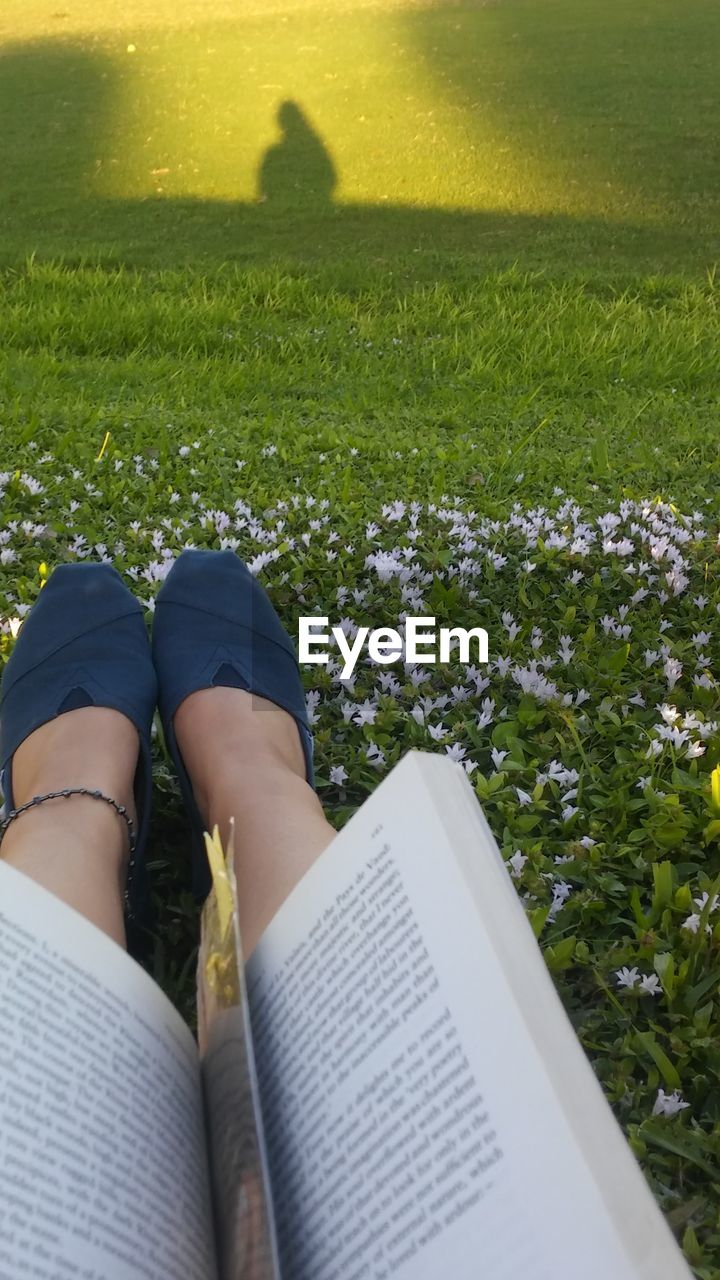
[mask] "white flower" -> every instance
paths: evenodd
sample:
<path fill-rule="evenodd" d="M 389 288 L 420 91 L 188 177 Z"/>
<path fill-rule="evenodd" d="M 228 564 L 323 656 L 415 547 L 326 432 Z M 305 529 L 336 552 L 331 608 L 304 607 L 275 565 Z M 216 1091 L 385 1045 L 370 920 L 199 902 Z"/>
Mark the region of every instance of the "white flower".
<path fill-rule="evenodd" d="M 618 980 L 618 986 L 632 989 L 638 983 L 640 976 L 637 967 L 633 966 L 631 969 L 624 965 L 620 970 L 616 971 L 616 975 Z"/>
<path fill-rule="evenodd" d="M 520 625 L 516 623 L 513 614 L 506 610 L 502 615 L 502 623 L 508 634 L 509 639 L 512 641 L 517 636 L 521 629 Z"/>
<path fill-rule="evenodd" d="M 495 770 L 499 770 L 504 760 L 509 753 L 505 750 L 499 750 L 495 748 L 491 748 L 491 758 Z"/>
<path fill-rule="evenodd" d="M 687 929 L 693 933 L 697 933 L 700 922 L 700 916 L 696 912 L 688 916 L 681 927 Z"/>
<path fill-rule="evenodd" d="M 356 708 L 353 717 L 354 723 L 359 726 L 366 724 L 374 724 L 377 715 L 378 707 L 369 699 L 365 699 L 363 703 Z"/>
<path fill-rule="evenodd" d="M 466 755 L 466 749 L 457 743 L 446 746 L 445 750 L 450 759 L 458 763 L 462 761 Z"/>
<path fill-rule="evenodd" d="M 520 876 L 524 866 L 528 860 L 527 856 L 522 854 L 521 850 L 516 850 L 512 856 L 508 859 L 507 864 L 510 869 L 511 876 L 517 880 Z"/>
<path fill-rule="evenodd" d="M 318 717 L 316 709 L 321 697 L 320 690 L 312 690 L 307 692 L 305 698 L 308 721 L 311 725 L 317 723 Z"/>
<path fill-rule="evenodd" d="M 441 721 L 437 726 L 429 725 L 427 727 L 428 732 L 433 741 L 441 741 L 447 736 L 448 730 Z"/>
<path fill-rule="evenodd" d="M 704 744 L 700 742 L 692 742 L 688 747 L 686 753 L 686 758 L 691 759 L 697 758 L 704 754 L 706 749 Z"/>
<path fill-rule="evenodd" d="M 525 791 L 515 786 L 515 788 L 518 799 L 521 806 L 532 805 L 532 796 Z"/>
<path fill-rule="evenodd" d="M 640 990 L 645 994 L 649 994 L 653 996 L 662 995 L 662 988 L 657 973 L 643 976 L 640 985 Z"/>
<path fill-rule="evenodd" d="M 515 667 L 512 672 L 513 680 L 522 688 L 523 692 L 532 694 L 539 701 L 547 702 L 559 697 L 557 686 L 537 671 L 534 659 L 526 668 Z"/>
<path fill-rule="evenodd" d="M 662 1115 L 670 1117 L 675 1115 L 683 1109 L 688 1108 L 690 1104 L 683 1100 L 678 1090 L 673 1091 L 673 1093 L 666 1095 L 663 1089 L 659 1087 L 652 1113 L 654 1115 Z"/>
<path fill-rule="evenodd" d="M 569 821 L 578 811 L 578 807 L 568 804 L 562 809 L 562 820 L 565 822 Z"/>
<path fill-rule="evenodd" d="M 708 903 L 709 897 L 707 891 L 703 891 L 700 897 L 692 899 L 701 912 Z M 718 895 L 714 894 L 710 906 L 710 912 L 716 911 L 718 904 Z"/>
<path fill-rule="evenodd" d="M 330 770 L 330 782 L 335 785 L 342 786 L 348 777 L 347 771 L 345 770 L 344 766 L 341 765 L 337 766 L 332 766 Z"/>
<path fill-rule="evenodd" d="M 702 723 L 691 710 L 683 718 L 682 724 L 684 728 L 691 729 L 698 729 L 702 727 Z"/>
<path fill-rule="evenodd" d="M 553 897 L 548 916 L 548 921 L 554 921 L 558 911 L 563 907 L 567 899 L 572 894 L 572 889 L 571 885 L 564 881 L 560 880 L 553 884 Z"/>
<path fill-rule="evenodd" d="M 654 730 L 659 740 L 670 742 L 672 746 L 678 749 L 685 744 L 689 736 L 689 731 L 685 729 L 680 729 L 674 726 L 663 725 L 655 726 Z"/>
<path fill-rule="evenodd" d="M 369 763 L 380 769 L 385 762 L 385 755 L 376 743 L 371 742 L 364 752 Z"/>
<path fill-rule="evenodd" d="M 663 665 L 663 670 L 668 684 L 668 688 L 672 691 L 682 674 L 682 665 L 678 659 L 667 657 Z"/>

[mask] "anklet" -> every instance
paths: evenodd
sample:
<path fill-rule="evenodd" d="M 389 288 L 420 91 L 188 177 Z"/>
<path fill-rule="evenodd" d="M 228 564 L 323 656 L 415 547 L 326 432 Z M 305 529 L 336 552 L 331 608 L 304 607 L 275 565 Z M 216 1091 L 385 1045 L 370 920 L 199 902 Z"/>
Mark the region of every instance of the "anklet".
<path fill-rule="evenodd" d="M 127 824 L 130 844 L 130 871 L 133 865 L 136 840 L 136 834 L 133 830 L 131 819 L 125 806 L 120 805 L 113 799 L 105 795 L 99 790 L 93 790 L 83 787 L 77 787 L 33 797 L 30 801 L 16 809 L 11 810 L 0 824 L 0 844 L 10 823 L 27 810 L 47 800 L 78 794 L 88 795 L 103 800 L 112 806 Z"/>

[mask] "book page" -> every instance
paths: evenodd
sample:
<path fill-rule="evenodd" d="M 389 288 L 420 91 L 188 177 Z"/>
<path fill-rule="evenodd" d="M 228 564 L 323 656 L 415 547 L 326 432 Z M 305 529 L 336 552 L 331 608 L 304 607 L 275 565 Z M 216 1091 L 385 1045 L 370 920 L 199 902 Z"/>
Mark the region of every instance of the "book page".
<path fill-rule="evenodd" d="M 236 885 L 230 855 L 227 861 L 210 860 L 214 886 L 203 907 L 197 973 L 198 1032 L 218 1262 L 219 1280 L 280 1280 L 280 1276 L 256 1074 L 253 1056 L 238 919 Z"/>
<path fill-rule="evenodd" d="M 112 940 L 24 875 L 0 861 L 0 1280 L 70 1280 L 217 1280 L 197 1048 L 189 1029 L 151 978 Z"/>
<path fill-rule="evenodd" d="M 488 935 L 420 768 L 418 753 L 411 753 L 363 806 L 301 882 L 266 931 L 247 965 L 248 990 L 273 1189 L 283 1280 L 435 1280 L 446 1273 L 456 1280 L 608 1280 L 686 1280 L 690 1273 L 648 1191 L 646 1198 L 661 1247 L 649 1268 L 640 1270 L 605 1203 Z M 465 813 L 465 838 L 476 839 L 475 858 L 493 860 L 486 911 L 508 902 L 495 880 L 498 851 L 482 843 Z M 448 790 L 448 804 L 462 814 L 462 798 Z M 531 932 L 534 962 L 545 968 Z M 522 917 L 512 927 L 530 930 Z"/>
<path fill-rule="evenodd" d="M 236 1006 L 219 1012 L 212 1020 L 202 1061 L 203 1084 L 206 1107 L 206 1126 L 208 1132 L 220 1280 L 280 1280 L 265 1172 L 260 1152 L 255 1100 L 247 1051 L 248 1043 L 242 1008 Z"/>

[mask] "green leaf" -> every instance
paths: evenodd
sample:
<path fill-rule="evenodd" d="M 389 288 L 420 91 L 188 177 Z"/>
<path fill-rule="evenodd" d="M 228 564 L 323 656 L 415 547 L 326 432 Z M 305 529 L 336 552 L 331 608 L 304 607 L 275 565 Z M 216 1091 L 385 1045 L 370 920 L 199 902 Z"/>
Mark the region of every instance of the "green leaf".
<path fill-rule="evenodd" d="M 654 958 L 654 968 L 660 979 L 663 987 L 667 995 L 671 998 L 673 994 L 675 983 L 675 964 L 674 959 L 671 953 L 657 953 Z"/>
<path fill-rule="evenodd" d="M 545 959 L 551 972 L 559 972 L 569 967 L 573 958 L 577 940 L 574 934 L 545 949 Z"/>
<path fill-rule="evenodd" d="M 664 1083 L 672 1090 L 680 1089 L 681 1083 L 680 1077 L 676 1069 L 651 1032 L 637 1032 L 634 1038 L 634 1042 L 640 1052 L 649 1055 L 659 1070 Z"/>
<path fill-rule="evenodd" d="M 541 935 L 551 907 L 547 906 L 546 907 L 536 908 L 528 911 L 527 916 L 536 939 Z"/>
<path fill-rule="evenodd" d="M 687 833 L 687 825 L 681 822 L 670 822 L 652 830 L 651 835 L 656 844 L 664 849 L 671 849 L 681 846 Z"/>
<path fill-rule="evenodd" d="M 700 1265 L 702 1261 L 702 1252 L 695 1232 L 692 1226 L 688 1225 L 683 1235 L 682 1244 L 683 1251 L 688 1261 L 694 1266 Z"/>
<path fill-rule="evenodd" d="M 630 900 L 631 906 L 636 922 L 641 929 L 645 931 L 648 929 L 650 922 L 649 918 L 645 916 L 641 908 L 640 895 L 638 887 L 634 886 L 631 893 Z"/>
<path fill-rule="evenodd" d="M 610 471 L 610 466 L 609 455 L 607 445 L 605 438 L 599 430 L 590 451 L 590 460 L 593 473 L 595 477 L 603 477 L 608 475 Z"/>
<path fill-rule="evenodd" d="M 483 775 L 477 772 L 474 778 L 474 787 L 477 795 L 481 801 L 488 799 L 490 792 L 488 783 Z"/>
<path fill-rule="evenodd" d="M 613 652 L 609 657 L 607 661 L 607 670 L 612 674 L 618 674 L 625 668 L 630 651 L 630 647 L 629 643 L 625 643 Z"/>
<path fill-rule="evenodd" d="M 534 815 L 524 814 L 517 817 L 514 822 L 515 828 L 524 833 L 528 833 L 534 830 L 541 822 L 541 815 Z"/>
<path fill-rule="evenodd" d="M 652 912 L 654 916 L 659 915 L 662 910 L 672 902 L 673 888 L 673 870 L 672 863 L 668 860 L 653 864 L 653 873 L 654 891 L 652 901 Z"/>
<path fill-rule="evenodd" d="M 687 1009 L 691 1011 L 695 1008 L 704 995 L 713 988 L 720 985 L 720 969 L 715 969 L 693 987 L 688 990 L 684 996 L 684 1004 Z"/>
<path fill-rule="evenodd" d="M 696 1145 L 687 1137 L 672 1130 L 668 1130 L 666 1125 L 661 1130 L 656 1122 L 647 1120 L 639 1126 L 639 1132 L 645 1142 L 680 1156 L 696 1165 L 709 1175 L 711 1179 L 716 1180 L 720 1177 L 720 1166 L 712 1164 L 699 1153 Z"/>

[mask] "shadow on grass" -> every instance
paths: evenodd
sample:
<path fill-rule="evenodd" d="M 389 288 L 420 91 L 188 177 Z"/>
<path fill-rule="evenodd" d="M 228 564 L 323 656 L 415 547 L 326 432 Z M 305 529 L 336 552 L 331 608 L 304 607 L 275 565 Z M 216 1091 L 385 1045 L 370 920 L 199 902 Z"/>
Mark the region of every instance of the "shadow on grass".
<path fill-rule="evenodd" d="M 120 198 L 98 195 L 99 176 L 123 142 L 116 137 L 116 64 L 111 57 L 77 42 L 41 41 L 9 47 L 0 57 L 1 184 L 0 189 L 0 265 L 15 266 L 33 254 L 74 265 L 84 261 L 161 268 L 234 262 L 253 264 L 340 261 L 352 269 L 410 257 L 417 275 L 433 274 L 440 256 L 447 272 L 454 257 L 483 271 L 520 262 L 524 268 L 619 273 L 638 270 L 698 274 L 712 261 L 716 246 L 680 224 L 663 230 L 614 221 L 556 216 L 525 216 L 500 212 L 457 212 L 424 207 L 337 203 L 332 198 L 338 179 L 329 150 L 295 101 L 285 101 L 279 111 L 282 140 L 267 150 L 258 171 L 258 199 L 249 202 L 155 195 Z"/>

